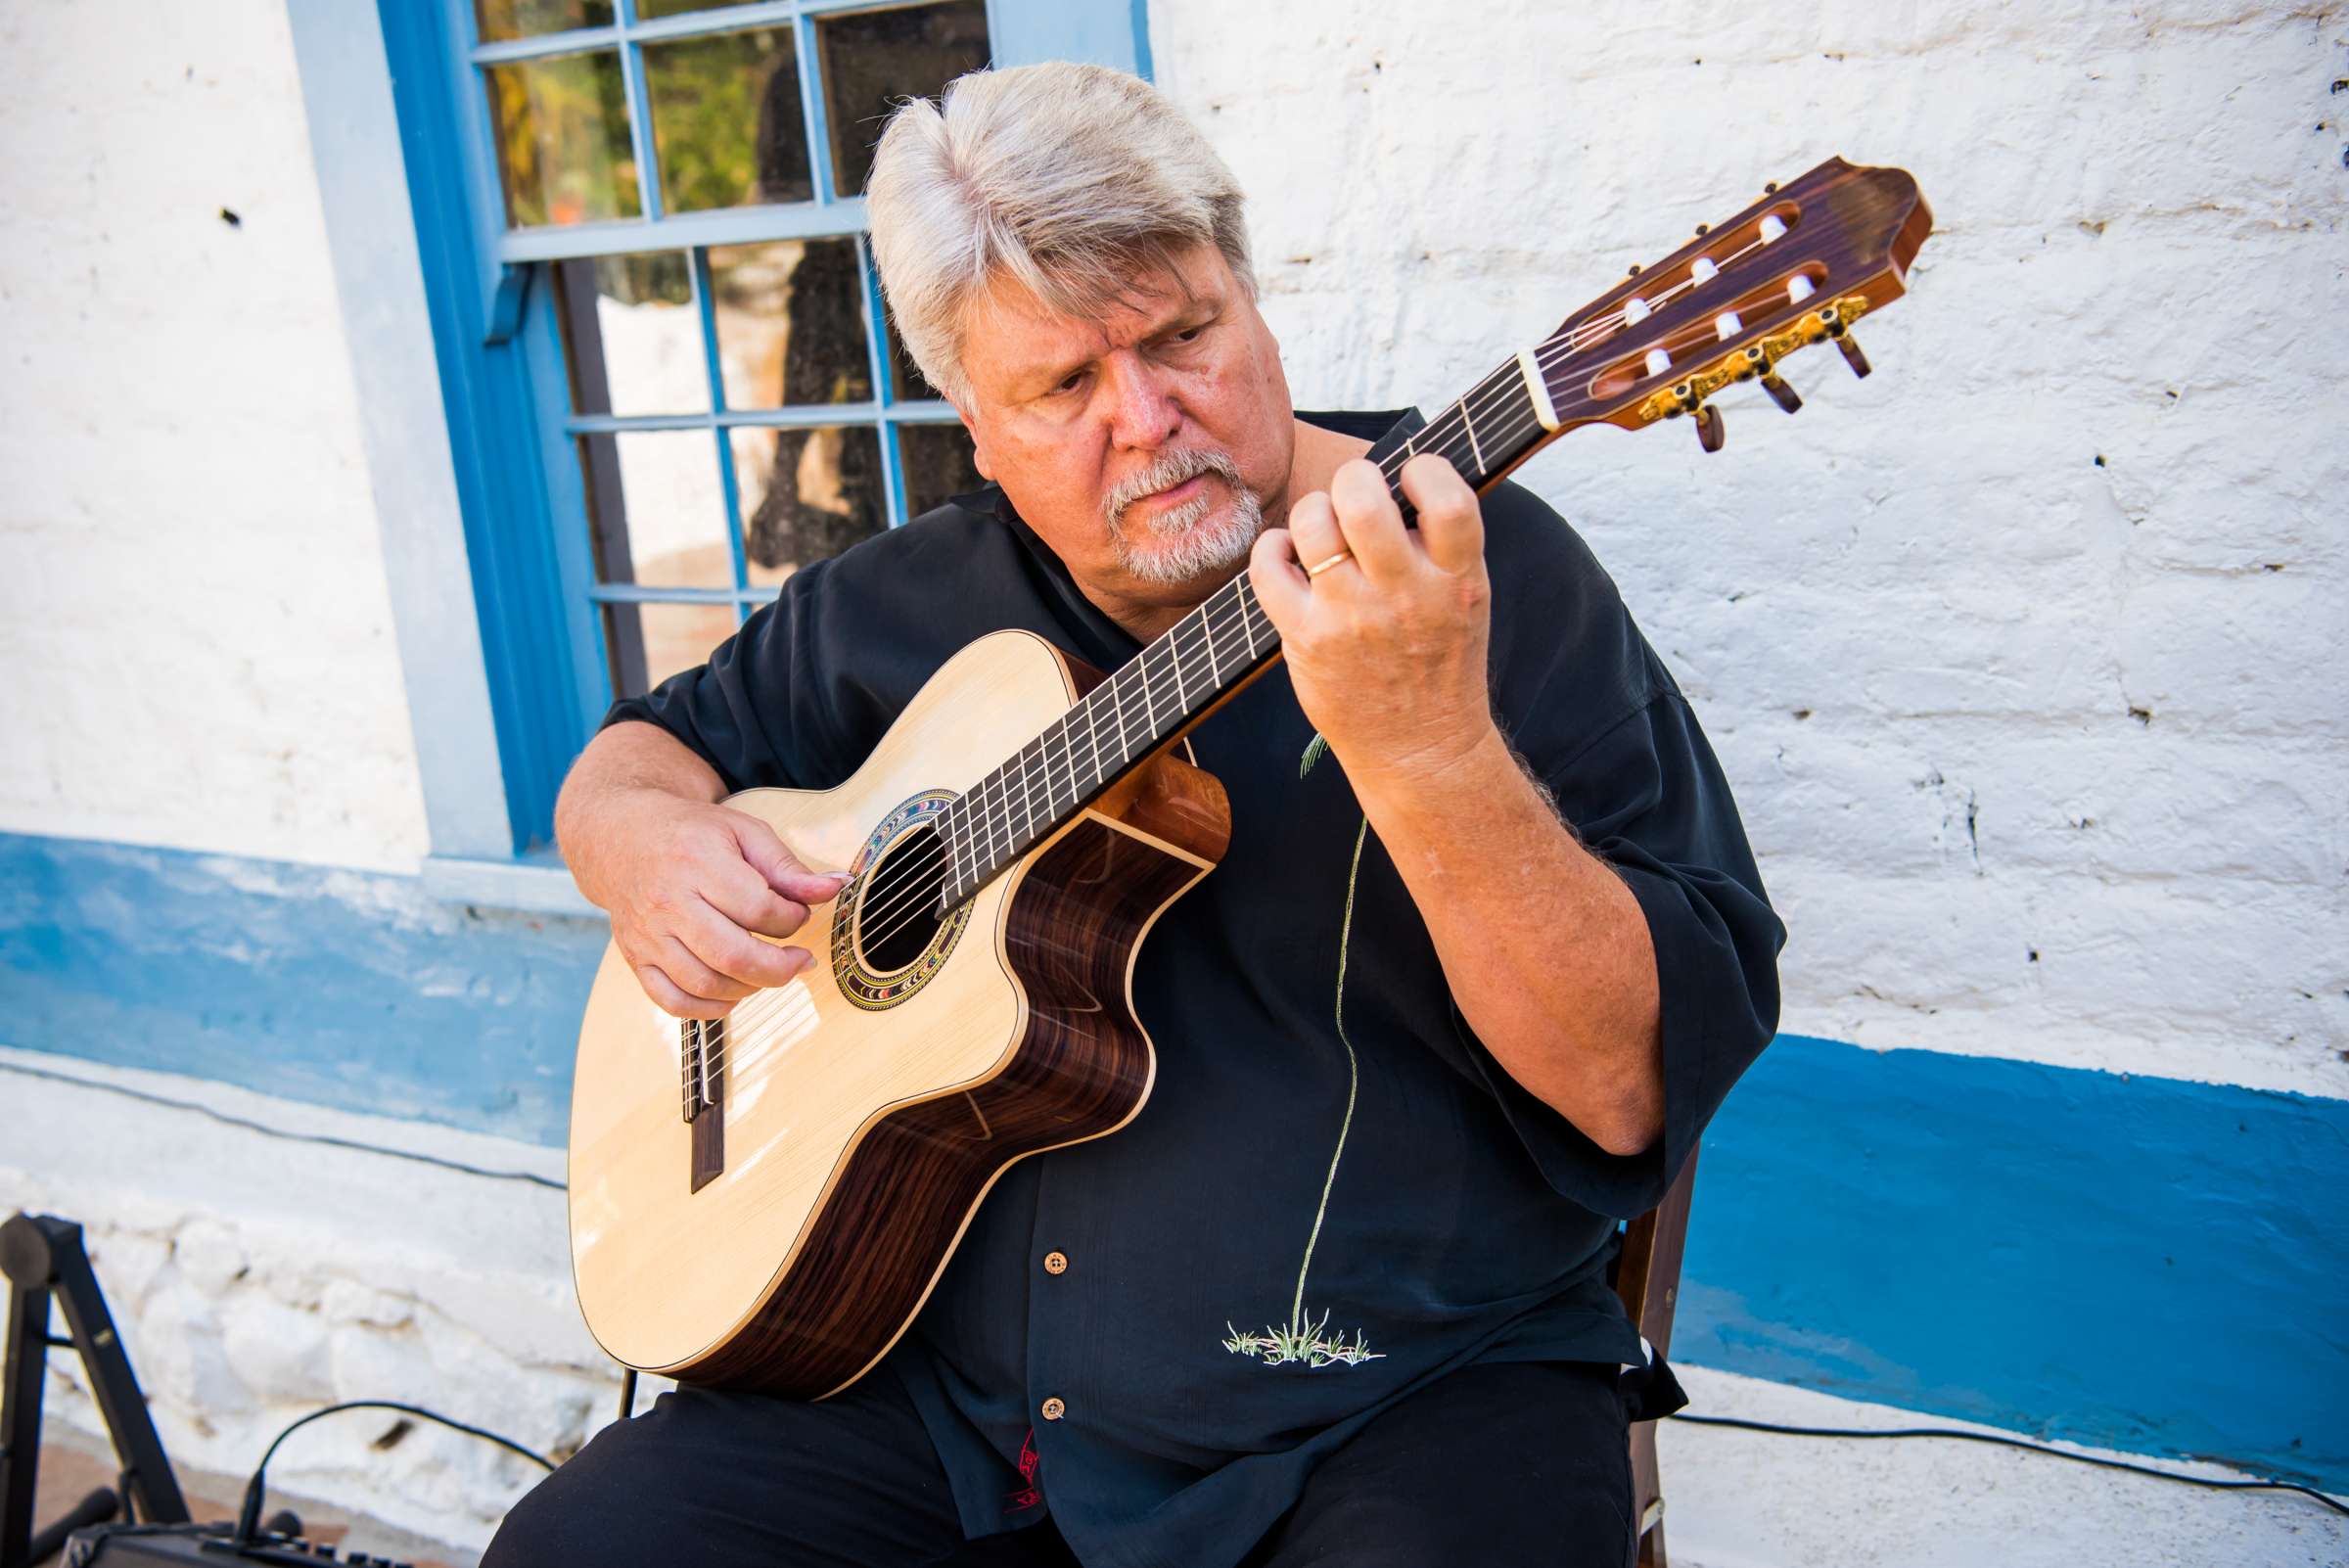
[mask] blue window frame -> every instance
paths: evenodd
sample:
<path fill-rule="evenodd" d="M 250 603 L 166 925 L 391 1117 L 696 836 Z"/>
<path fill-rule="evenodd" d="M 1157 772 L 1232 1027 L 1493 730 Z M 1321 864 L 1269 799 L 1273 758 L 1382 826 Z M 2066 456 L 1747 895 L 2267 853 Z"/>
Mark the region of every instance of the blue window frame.
<path fill-rule="evenodd" d="M 879 90 L 935 92 L 937 84 L 891 81 L 889 50 L 919 34 L 906 58 L 937 67 L 979 26 L 995 65 L 1064 57 L 1149 70 L 1143 0 L 379 0 L 378 10 L 432 335 L 494 740 L 494 765 L 424 766 L 438 855 L 484 856 L 481 843 L 443 844 L 435 791 L 501 789 L 513 855 L 542 858 L 561 777 L 616 691 L 658 678 L 698 636 L 705 647 L 774 591 L 781 574 L 861 529 L 896 526 L 955 487 L 959 426 L 886 333 L 856 191 L 873 127 Z M 647 549 L 679 509 L 655 484 L 684 450 L 700 450 L 710 548 L 694 553 Z M 641 340 L 648 322 L 670 339 L 662 388 L 650 397 L 608 328 Z M 403 656 L 411 665 L 442 656 L 406 629 L 446 609 L 401 604 Z M 762 85 L 755 138 L 743 137 L 733 59 Z M 820 525 L 781 539 L 765 524 L 791 509 Z M 735 142 L 756 139 L 754 179 L 743 182 Z M 420 756 L 433 751 L 432 715 L 417 714 Z M 707 156 L 682 127 L 699 126 L 725 156 Z M 796 115 L 779 107 L 785 69 L 799 94 Z M 840 346 L 852 316 L 862 339 L 853 356 Z M 831 341 L 831 359 L 791 343 Z M 671 371 L 690 356 L 692 391 Z"/>

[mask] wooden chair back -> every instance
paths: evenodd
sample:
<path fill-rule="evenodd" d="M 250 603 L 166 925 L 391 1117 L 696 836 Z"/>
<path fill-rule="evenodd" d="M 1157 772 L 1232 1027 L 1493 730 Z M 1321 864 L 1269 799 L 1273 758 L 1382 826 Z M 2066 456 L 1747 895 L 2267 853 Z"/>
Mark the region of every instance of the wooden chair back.
<path fill-rule="evenodd" d="M 1629 1223 L 1617 1265 L 1616 1289 L 1632 1321 L 1659 1357 L 1669 1352 L 1697 1158 L 1693 1150 L 1660 1205 Z M 1635 1513 L 1640 1533 L 1637 1568 L 1667 1568 L 1662 1498 L 1653 1420 L 1635 1423 L 1630 1432 Z"/>

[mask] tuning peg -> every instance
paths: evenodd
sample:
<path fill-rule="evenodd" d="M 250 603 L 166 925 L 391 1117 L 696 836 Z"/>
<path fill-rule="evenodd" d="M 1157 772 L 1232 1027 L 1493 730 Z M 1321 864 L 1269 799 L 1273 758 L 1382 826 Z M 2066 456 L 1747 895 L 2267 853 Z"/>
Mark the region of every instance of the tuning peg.
<path fill-rule="evenodd" d="M 1759 376 L 1760 384 L 1779 408 L 1790 415 L 1796 412 L 1802 407 L 1802 397 L 1792 387 L 1773 371 Z"/>
<path fill-rule="evenodd" d="M 1872 369 L 1865 353 L 1848 334 L 1848 328 L 1836 306 L 1829 305 L 1819 312 L 1820 323 L 1843 356 L 1846 362 L 1857 378 L 1865 378 L 1870 374 Z"/>
<path fill-rule="evenodd" d="M 1722 449 L 1725 438 L 1724 423 L 1718 407 L 1705 403 L 1694 412 L 1694 419 L 1701 448 L 1705 453 L 1715 453 Z"/>

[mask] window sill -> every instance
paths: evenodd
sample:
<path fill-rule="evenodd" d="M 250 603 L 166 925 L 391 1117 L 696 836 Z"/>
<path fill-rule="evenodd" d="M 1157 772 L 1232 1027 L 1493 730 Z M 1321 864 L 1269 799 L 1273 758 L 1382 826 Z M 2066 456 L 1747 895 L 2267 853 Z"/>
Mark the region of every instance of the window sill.
<path fill-rule="evenodd" d="M 421 864 L 420 879 L 427 895 L 444 902 L 605 921 L 607 915 L 581 896 L 557 852 L 549 850 L 527 853 L 511 859 L 477 858 L 448 855 L 428 855 Z"/>

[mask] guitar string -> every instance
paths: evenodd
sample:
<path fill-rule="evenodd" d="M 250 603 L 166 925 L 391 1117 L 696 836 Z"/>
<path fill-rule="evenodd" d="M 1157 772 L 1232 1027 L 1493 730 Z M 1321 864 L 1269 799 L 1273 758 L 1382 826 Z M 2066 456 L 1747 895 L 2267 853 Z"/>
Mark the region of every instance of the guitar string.
<path fill-rule="evenodd" d="M 1224 635 L 1238 624 L 1247 656 L 1256 652 L 1246 605 L 1235 591 L 1229 606 L 1220 606 L 1212 599 L 1188 614 L 1168 633 L 1136 655 L 1133 663 L 1142 667 L 1139 692 L 1122 680 L 1123 670 L 1111 678 L 1110 713 L 1119 727 L 1121 767 L 1136 755 L 1126 739 L 1126 719 L 1138 698 L 1144 711 L 1147 745 L 1158 744 L 1155 678 L 1162 673 L 1174 676 L 1174 713 L 1187 717 L 1188 689 L 1184 662 L 1207 650 L 1220 665 Z M 1029 803 L 1016 826 L 980 800 L 990 855 L 997 837 L 1005 842 L 1004 859 L 1035 825 L 1054 823 L 1082 801 L 1088 787 L 1078 782 L 1078 756 L 1071 716 L 1084 712 L 1089 729 L 1097 736 L 1099 706 L 1088 699 L 1021 748 L 1015 761 L 1033 748 L 1038 752 L 1037 764 L 1020 763 L 1021 775 L 1040 773 L 1045 805 L 1040 814 L 1034 808 L 1033 792 L 1023 785 L 1022 796 Z M 895 935 L 921 912 L 903 906 L 926 890 L 909 883 L 890 901 L 861 918 L 872 923 L 891 913 L 900 917 L 881 935 L 865 940 L 876 943 Z M 1392 483 L 1412 456 L 1423 454 L 1408 442 L 1380 463 L 1382 474 Z M 1455 438 L 1448 437 L 1423 450 L 1450 458 L 1474 457 L 1473 438 L 1468 452 L 1454 451 Z M 1514 423 L 1500 435 L 1509 445 L 1541 428 L 1538 420 Z M 1008 762 L 974 788 L 981 795 L 991 782 L 1009 803 L 999 778 Z M 1163 647 L 1165 670 L 1154 670 L 1143 661 Z M 1443 425 L 1443 415 L 1435 424 L 1413 434 L 1412 441 Z M 1057 758 L 1051 744 L 1056 730 L 1063 733 Z M 1195 633 L 1198 646 L 1184 645 Z"/>
<path fill-rule="evenodd" d="M 1425 449 L 1456 460 L 1458 438 L 1466 437 L 1470 460 L 1481 470 L 1481 442 L 1473 427 L 1478 412 L 1490 419 L 1497 408 L 1513 415 L 1499 434 L 1504 445 L 1511 445 L 1541 428 L 1538 418 L 1527 424 L 1530 407 L 1520 410 L 1514 398 L 1523 389 L 1522 376 L 1512 377 L 1506 364 L 1480 380 L 1467 395 L 1438 413 L 1438 417 L 1406 439 L 1394 455 L 1395 467 L 1381 469 L 1392 484 L 1403 466 Z M 997 836 L 1005 840 L 1006 852 L 1035 816 L 1026 775 L 1031 765 L 1022 761 L 1030 747 L 1036 747 L 1047 769 L 1048 804 L 1051 787 L 1046 730 L 975 787 L 961 819 L 968 822 L 972 811 L 983 813 L 975 826 L 985 826 L 989 854 Z M 1534 357 L 1546 371 L 1630 325 L 1627 304 L 1545 341 Z M 1650 298 L 1640 297 L 1650 313 L 1700 283 L 1693 272 Z M 1019 827 L 996 832 L 1011 821 L 1008 780 L 1018 778 L 1028 805 Z M 1716 264 L 1732 265 L 1754 251 L 1773 242 L 1756 237 Z M 993 785 L 1002 812 L 985 799 L 989 785 Z M 1422 449 L 1418 442 L 1432 435 L 1442 438 Z M 1122 725 L 1124 697 L 1120 695 L 1118 716 Z M 1457 423 L 1457 431 L 1447 431 L 1447 425 Z"/>
<path fill-rule="evenodd" d="M 1530 408 L 1519 408 L 1514 398 L 1523 389 L 1523 381 L 1505 365 L 1484 377 L 1466 396 L 1441 410 L 1435 420 L 1408 438 L 1391 458 L 1395 467 L 1380 466 L 1391 484 L 1411 457 L 1429 451 L 1456 460 L 1458 438 L 1467 438 L 1469 458 L 1481 471 L 1480 446 L 1473 425 L 1480 412 L 1490 419 L 1497 409 L 1506 409 L 1513 415 L 1499 433 L 1502 445 L 1511 445 L 1542 429 L 1539 419 L 1529 420 Z M 1009 777 L 1021 777 L 1026 799 L 1024 755 L 1031 745 L 1038 748 L 1051 734 L 1046 730 L 975 787 L 971 809 L 985 813 L 978 825 L 989 828 L 986 838 L 990 853 L 993 840 L 1000 835 L 1009 844 L 1026 826 L 998 835 L 994 828 L 1010 820 L 1006 770 L 1018 766 Z M 1628 305 L 1547 340 L 1535 357 L 1547 370 L 1628 326 Z M 1644 300 L 1650 312 L 1699 284 L 1693 273 Z M 1773 242 L 1756 237 L 1717 265 L 1733 265 L 1749 254 Z M 984 796 L 988 785 L 993 784 L 1005 812 L 1000 816 Z M 1442 438 L 1422 448 L 1418 442 L 1432 435 Z M 1123 696 L 1118 715 L 1123 722 Z"/>
<path fill-rule="evenodd" d="M 974 787 L 971 797 L 958 797 L 955 807 L 969 804 L 984 814 L 976 824 L 963 812 L 963 825 L 985 827 L 989 854 L 997 836 L 1005 841 L 1006 851 L 1039 821 L 1028 782 L 1035 765 L 1019 761 L 1031 748 L 1036 749 L 1046 800 L 1041 821 L 1052 825 L 1082 800 L 1082 789 L 1064 807 L 1058 798 L 1062 780 L 1053 777 L 1056 762 L 1048 743 L 1056 727 L 1066 732 L 1058 763 L 1069 785 L 1076 786 L 1078 771 L 1073 730 L 1065 716 L 1015 753 L 1016 772 L 1007 778 L 1004 763 Z M 1392 486 L 1412 456 L 1437 454 L 1456 463 L 1464 455 L 1481 471 L 1481 442 L 1473 430 L 1476 413 L 1506 409 L 1512 414 L 1498 435 L 1504 448 L 1544 431 L 1541 421 L 1532 415 L 1531 400 L 1521 409 L 1514 396 L 1524 391 L 1522 379 L 1510 377 L 1506 363 L 1478 382 L 1467 394 L 1440 411 L 1436 419 L 1412 435 L 1379 466 Z M 1157 745 L 1154 675 L 1143 659 L 1158 646 L 1166 647 L 1168 671 L 1174 676 L 1177 713 L 1189 698 L 1181 661 L 1201 650 L 1182 648 L 1184 634 L 1196 631 L 1201 648 L 1219 657 L 1221 637 L 1237 623 L 1246 632 L 1249 607 L 1236 592 L 1231 600 L 1234 613 L 1212 619 L 1213 599 L 1191 612 L 1165 637 L 1135 656 L 1135 664 L 1142 664 L 1140 690 L 1122 689 L 1118 676 L 1111 677 L 1111 715 L 1118 723 L 1123 766 L 1135 755 L 1126 741 L 1126 717 L 1136 697 L 1143 705 L 1151 745 Z M 1627 306 L 1548 339 L 1532 356 L 1546 372 L 1630 325 Z M 865 921 L 897 916 L 887 930 L 865 940 L 876 945 L 896 936 L 923 912 L 919 898 L 928 891 L 919 879 L 905 880 L 892 899 L 864 916 Z M 949 876 L 958 875 L 946 830 L 953 807 L 932 830 L 932 854 L 944 848 Z M 1644 301 L 1650 312 L 1700 283 L 1692 273 Z M 1017 777 L 1026 806 L 1018 826 L 1010 827 L 1009 777 Z M 1070 712 L 1086 711 L 1093 749 L 1098 754 L 1098 711 L 1082 702 Z M 1731 264 L 1770 242 L 1757 238 L 1729 254 L 1722 264 Z M 1004 811 L 999 815 L 984 799 L 987 786 L 992 783 Z M 741 1018 L 757 994 L 734 1009 Z M 1431 435 L 1442 438 L 1422 448 L 1418 441 Z M 1255 653 L 1252 636 L 1244 637 L 1249 655 Z M 1456 450 L 1462 436 L 1468 442 L 1467 453 Z"/>

